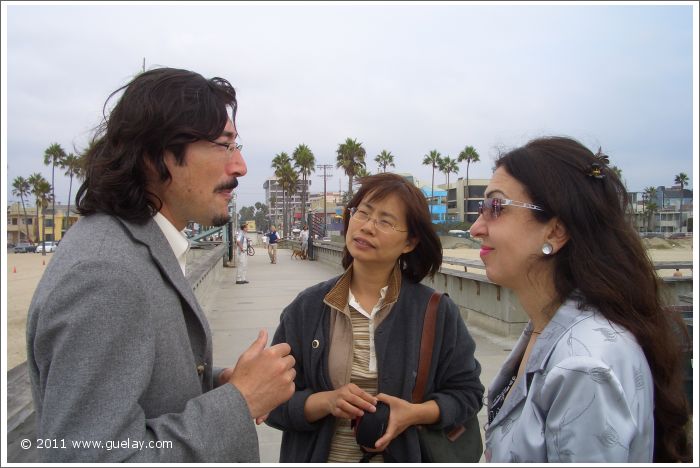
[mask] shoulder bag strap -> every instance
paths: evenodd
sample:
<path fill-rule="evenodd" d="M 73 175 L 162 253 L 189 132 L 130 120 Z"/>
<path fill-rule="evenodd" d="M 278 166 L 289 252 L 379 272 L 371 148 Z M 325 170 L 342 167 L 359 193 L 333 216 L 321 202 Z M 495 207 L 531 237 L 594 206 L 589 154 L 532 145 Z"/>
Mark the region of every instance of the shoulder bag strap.
<path fill-rule="evenodd" d="M 430 298 L 426 310 L 420 347 L 418 371 L 415 385 L 412 396 L 413 403 L 418 403 L 423 402 L 432 356 L 432 352 L 434 344 L 437 313 L 439 303 L 443 293 L 435 291 Z M 464 425 L 457 425 L 450 430 L 446 435 L 449 441 L 453 442 L 465 432 Z"/>
<path fill-rule="evenodd" d="M 418 372 L 415 385 L 412 396 L 413 403 L 419 403 L 423 401 L 429 371 L 430 367 L 435 336 L 435 331 L 437 312 L 438 306 L 442 296 L 441 292 L 435 291 L 430 298 L 426 310 L 424 321 L 420 348 Z"/>

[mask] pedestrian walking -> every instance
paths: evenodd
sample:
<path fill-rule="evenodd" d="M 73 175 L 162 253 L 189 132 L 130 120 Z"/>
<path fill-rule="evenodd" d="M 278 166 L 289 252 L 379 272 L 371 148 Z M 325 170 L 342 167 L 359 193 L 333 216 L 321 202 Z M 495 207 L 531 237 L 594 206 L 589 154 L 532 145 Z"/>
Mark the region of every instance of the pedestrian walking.
<path fill-rule="evenodd" d="M 308 252 L 309 232 L 308 227 L 304 225 L 300 234 L 300 238 L 302 254 L 302 258 L 306 260 Z"/>
<path fill-rule="evenodd" d="M 278 245 L 279 237 L 276 231 L 276 227 L 273 225 L 270 230 L 266 235 L 268 238 L 268 252 L 270 259 L 271 264 L 277 264 L 277 249 Z"/>
<path fill-rule="evenodd" d="M 245 223 L 240 225 L 240 229 L 236 239 L 237 251 L 237 265 L 236 284 L 245 284 L 250 283 L 246 279 L 248 260 L 248 246 L 249 240 L 246 236 L 248 227 Z"/>

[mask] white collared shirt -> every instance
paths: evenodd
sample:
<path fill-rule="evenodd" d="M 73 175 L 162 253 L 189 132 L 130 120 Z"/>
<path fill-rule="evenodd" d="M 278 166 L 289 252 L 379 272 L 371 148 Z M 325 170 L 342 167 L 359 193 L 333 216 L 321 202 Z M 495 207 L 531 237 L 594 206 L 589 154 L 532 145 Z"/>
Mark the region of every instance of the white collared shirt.
<path fill-rule="evenodd" d="M 190 244 L 184 232 L 178 231 L 172 223 L 164 216 L 159 211 L 153 218 L 165 236 L 173 252 L 184 275 L 186 274 L 186 255 L 190 247 Z"/>
<path fill-rule="evenodd" d="M 348 290 L 348 305 L 351 306 L 363 315 L 369 319 L 369 340 L 370 348 L 369 371 L 373 372 L 377 372 L 377 367 L 374 337 L 375 327 L 374 323 L 376 314 L 383 306 L 385 297 L 388 289 L 388 285 L 380 289 L 380 296 L 378 301 L 369 314 L 355 298 L 351 290 Z"/>

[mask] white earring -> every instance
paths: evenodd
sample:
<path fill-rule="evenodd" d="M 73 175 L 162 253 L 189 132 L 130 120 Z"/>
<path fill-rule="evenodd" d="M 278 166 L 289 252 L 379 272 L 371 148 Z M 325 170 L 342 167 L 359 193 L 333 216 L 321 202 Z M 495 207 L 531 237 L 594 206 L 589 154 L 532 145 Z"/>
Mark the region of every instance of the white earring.
<path fill-rule="evenodd" d="M 551 255 L 553 252 L 553 247 L 550 243 L 546 242 L 545 242 L 542 247 L 542 253 L 545 255 Z"/>

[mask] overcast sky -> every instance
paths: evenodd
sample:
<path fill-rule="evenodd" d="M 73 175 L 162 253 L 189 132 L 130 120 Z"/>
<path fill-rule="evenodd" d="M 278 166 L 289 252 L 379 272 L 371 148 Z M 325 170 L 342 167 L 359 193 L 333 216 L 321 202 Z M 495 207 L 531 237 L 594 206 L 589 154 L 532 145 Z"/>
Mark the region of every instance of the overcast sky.
<path fill-rule="evenodd" d="M 238 127 L 249 172 L 238 187 L 239 206 L 264 200 L 263 181 L 272 174 L 270 160 L 282 150 L 290 154 L 300 142 L 309 145 L 319 164 L 335 164 L 337 146 L 348 137 L 358 139 L 366 150 L 369 170 L 378 172 L 373 159 L 383 148 L 394 153 L 398 172 L 410 172 L 429 185 L 432 171 L 421 160 L 432 149 L 455 158 L 466 144 L 476 147 L 482 162 L 470 165 L 470 178 L 489 178 L 498 150 L 516 147 L 542 135 L 568 135 L 595 151 L 600 145 L 622 172 L 630 191 L 641 191 L 645 186 L 673 185 L 675 175 L 683 171 L 693 180 L 693 74 L 693 6 L 687 5 L 558 5 L 390 4 L 382 5 L 336 4 L 314 5 L 247 4 L 60 5 L 14 4 L 3 3 L 4 77 L 7 95 L 3 102 L 3 149 L 8 201 L 14 201 L 9 185 L 14 178 L 40 171 L 50 182 L 51 168 L 43 165 L 43 150 L 56 141 L 68 151 L 83 149 L 100 117 L 106 97 L 140 71 L 144 57 L 147 69 L 162 66 L 190 69 L 208 77 L 223 76 L 236 87 L 239 99 Z M 68 197 L 68 178 L 56 175 L 56 199 L 64 204 Z M 334 168 L 328 189 L 347 188 L 347 178 Z M 324 190 L 318 171 L 312 175 L 312 191 Z M 436 173 L 436 183 L 444 183 L 444 175 Z M 466 165 L 462 164 L 459 176 L 465 176 Z"/>

